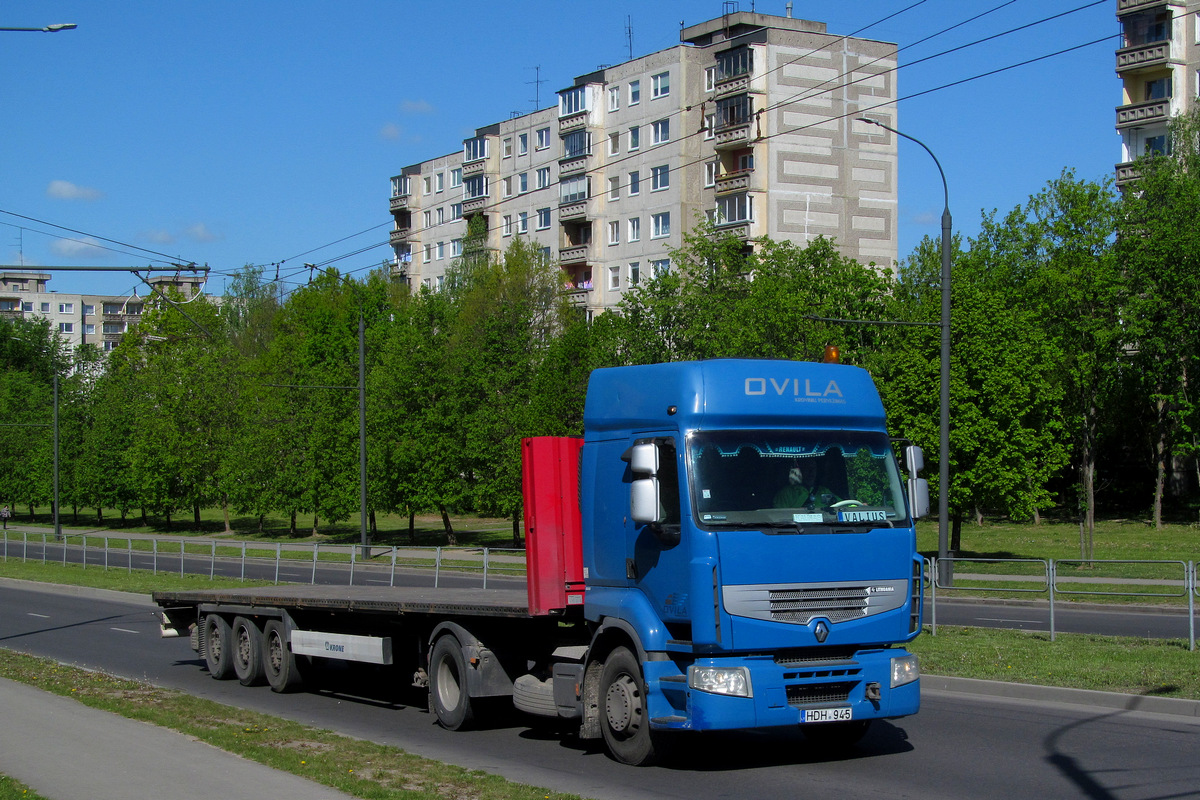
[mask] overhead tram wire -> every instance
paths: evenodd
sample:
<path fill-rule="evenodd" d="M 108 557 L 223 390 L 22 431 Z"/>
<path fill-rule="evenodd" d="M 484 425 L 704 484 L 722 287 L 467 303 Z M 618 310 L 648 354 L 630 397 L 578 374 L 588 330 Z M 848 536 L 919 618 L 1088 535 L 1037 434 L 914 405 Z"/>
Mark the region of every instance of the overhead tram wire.
<path fill-rule="evenodd" d="M 160 257 L 173 265 L 183 264 L 188 265 L 196 265 L 195 261 L 183 259 L 177 255 L 170 255 L 128 243 L 79 230 L 47 221 L 12 212 L 1 208 L 0 213 L 21 219 L 83 236 Z M 102 247 L 91 242 L 82 242 L 97 247 Z M 56 237 L 71 241 L 81 241 L 73 240 L 68 237 Z M 41 231 L 36 231 L 49 236 L 57 236 Z M 125 255 L 135 255 L 132 253 L 121 253 Z M 111 248 L 101 248 L 120 252 Z"/>

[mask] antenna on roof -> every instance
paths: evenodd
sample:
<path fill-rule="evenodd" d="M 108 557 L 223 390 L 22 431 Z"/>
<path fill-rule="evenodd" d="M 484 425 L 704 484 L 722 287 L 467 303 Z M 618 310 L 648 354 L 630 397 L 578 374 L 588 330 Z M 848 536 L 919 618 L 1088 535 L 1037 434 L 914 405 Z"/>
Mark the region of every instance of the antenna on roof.
<path fill-rule="evenodd" d="M 629 60 L 633 60 L 633 30 L 631 20 L 631 16 L 627 15 L 626 26 L 627 49 L 628 47 Z"/>
<path fill-rule="evenodd" d="M 540 65 L 531 68 L 535 70 L 535 80 L 525 83 L 535 85 L 535 109 L 540 109 L 540 85 L 547 81 L 540 79 Z"/>

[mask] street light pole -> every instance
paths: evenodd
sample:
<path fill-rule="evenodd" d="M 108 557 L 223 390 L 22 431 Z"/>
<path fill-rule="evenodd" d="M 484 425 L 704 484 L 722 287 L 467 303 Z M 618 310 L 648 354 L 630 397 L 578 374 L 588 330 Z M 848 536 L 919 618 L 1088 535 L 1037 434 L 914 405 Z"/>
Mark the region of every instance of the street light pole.
<path fill-rule="evenodd" d="M 43 32 L 52 33 L 67 30 L 72 30 L 78 26 L 74 23 L 63 23 L 61 24 L 54 24 L 42 27 L 0 27 L 0 32 Z"/>
<path fill-rule="evenodd" d="M 948 586 L 952 580 L 951 562 L 946 561 L 949 554 L 948 507 L 949 479 L 949 408 L 950 362 L 951 288 L 951 243 L 952 219 L 948 201 L 948 183 L 939 161 L 933 151 L 921 141 L 876 120 L 863 117 L 859 120 L 882 128 L 918 144 L 930 155 L 938 169 L 944 188 L 944 209 L 941 221 L 941 310 L 940 322 L 941 336 L 939 454 L 939 535 L 938 540 L 939 582 Z"/>

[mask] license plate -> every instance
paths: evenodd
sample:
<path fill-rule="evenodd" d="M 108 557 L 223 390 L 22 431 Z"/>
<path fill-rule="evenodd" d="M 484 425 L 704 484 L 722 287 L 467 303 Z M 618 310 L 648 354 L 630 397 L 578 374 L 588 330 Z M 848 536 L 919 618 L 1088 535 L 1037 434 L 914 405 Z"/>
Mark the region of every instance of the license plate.
<path fill-rule="evenodd" d="M 806 723 L 835 722 L 846 721 L 852 720 L 852 707 L 839 707 L 837 708 L 805 709 L 802 716 L 801 722 Z"/>

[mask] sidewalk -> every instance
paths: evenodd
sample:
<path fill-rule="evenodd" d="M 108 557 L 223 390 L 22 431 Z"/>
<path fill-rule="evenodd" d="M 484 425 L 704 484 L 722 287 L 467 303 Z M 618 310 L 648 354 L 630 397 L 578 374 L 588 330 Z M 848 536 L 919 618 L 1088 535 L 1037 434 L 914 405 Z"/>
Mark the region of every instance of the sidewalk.
<path fill-rule="evenodd" d="M 285 797 L 291 800 L 343 800 L 351 796 L 235 755 L 181 734 L 86 706 L 73 699 L 48 693 L 21 683 L 0 679 L 0 771 L 52 800 L 128 800 L 132 798 L 156 798 Z"/>

